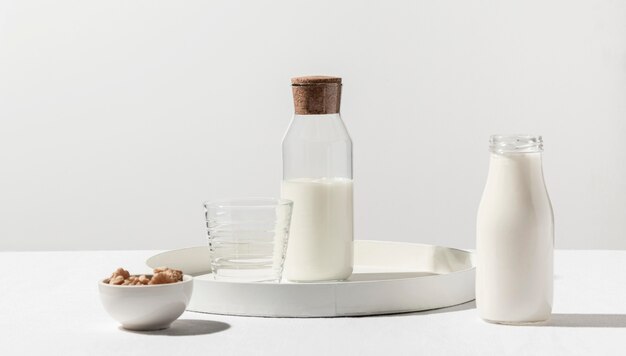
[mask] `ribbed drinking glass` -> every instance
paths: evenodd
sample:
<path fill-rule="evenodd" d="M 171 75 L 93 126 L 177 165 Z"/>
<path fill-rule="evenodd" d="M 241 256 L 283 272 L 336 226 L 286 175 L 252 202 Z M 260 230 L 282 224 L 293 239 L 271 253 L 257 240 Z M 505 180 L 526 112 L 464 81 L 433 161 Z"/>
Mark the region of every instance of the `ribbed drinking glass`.
<path fill-rule="evenodd" d="M 204 203 L 212 270 L 214 277 L 219 280 L 254 282 L 277 282 L 281 280 L 288 240 L 290 223 L 293 204 L 290 200 L 269 198 L 245 198 L 215 201 Z"/>

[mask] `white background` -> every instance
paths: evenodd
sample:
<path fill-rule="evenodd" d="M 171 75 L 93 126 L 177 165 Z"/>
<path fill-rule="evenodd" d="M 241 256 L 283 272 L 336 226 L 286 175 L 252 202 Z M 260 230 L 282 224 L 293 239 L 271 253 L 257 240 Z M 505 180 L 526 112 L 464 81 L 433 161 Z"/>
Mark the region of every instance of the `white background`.
<path fill-rule="evenodd" d="M 205 243 L 202 201 L 221 197 L 278 195 L 281 177 L 280 141 L 292 115 L 290 76 L 324 74 L 344 77 L 342 114 L 354 141 L 356 238 L 363 239 L 414 241 L 469 248 L 474 246 L 475 215 L 488 168 L 487 140 L 490 133 L 538 133 L 545 137 L 544 171 L 555 210 L 557 248 L 626 248 L 626 2 L 620 1 L 340 1 L 164 1 L 4 0 L 0 4 L 0 249 L 165 249 Z"/>

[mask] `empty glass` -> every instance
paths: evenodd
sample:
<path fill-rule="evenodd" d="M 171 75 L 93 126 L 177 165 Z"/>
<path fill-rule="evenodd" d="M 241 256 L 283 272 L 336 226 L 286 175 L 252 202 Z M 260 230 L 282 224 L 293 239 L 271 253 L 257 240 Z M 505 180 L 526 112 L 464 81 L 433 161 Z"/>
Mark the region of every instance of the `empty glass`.
<path fill-rule="evenodd" d="M 286 252 L 293 204 L 290 200 L 270 198 L 243 198 L 208 202 L 204 204 L 211 260 L 211 266 L 214 277 L 219 280 L 254 282 L 280 282 L 282 275 Z"/>

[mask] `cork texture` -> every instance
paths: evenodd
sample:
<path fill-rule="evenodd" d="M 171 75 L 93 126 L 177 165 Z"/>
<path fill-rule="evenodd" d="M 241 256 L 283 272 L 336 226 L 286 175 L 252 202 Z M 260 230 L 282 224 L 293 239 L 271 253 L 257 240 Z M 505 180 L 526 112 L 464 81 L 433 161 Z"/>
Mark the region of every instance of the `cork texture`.
<path fill-rule="evenodd" d="M 296 77 L 291 79 L 292 85 L 323 84 L 333 83 L 336 84 L 341 84 L 342 80 L 340 77 L 324 76 L 303 76 L 301 77 Z"/>
<path fill-rule="evenodd" d="M 308 76 L 304 77 L 291 78 L 295 113 L 299 115 L 315 115 L 339 113 L 340 109 L 341 95 L 341 78 L 337 77 L 323 76 Z"/>

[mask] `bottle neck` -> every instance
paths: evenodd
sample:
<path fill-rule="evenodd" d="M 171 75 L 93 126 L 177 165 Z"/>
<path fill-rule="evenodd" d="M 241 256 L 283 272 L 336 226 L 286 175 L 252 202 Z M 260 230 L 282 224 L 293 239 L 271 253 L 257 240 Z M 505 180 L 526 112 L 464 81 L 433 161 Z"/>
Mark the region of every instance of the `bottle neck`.
<path fill-rule="evenodd" d="M 501 187 L 508 187 L 515 186 L 519 187 L 534 186 L 543 186 L 542 152 L 534 152 L 532 153 L 512 153 L 505 154 L 491 153 L 488 175 L 488 186 L 495 184 Z"/>
<path fill-rule="evenodd" d="M 489 149 L 491 153 L 489 168 L 489 179 L 527 184 L 531 182 L 543 182 L 542 158 L 543 142 L 541 136 L 521 135 L 495 135 L 490 137 L 490 145 Z"/>
<path fill-rule="evenodd" d="M 301 120 L 341 120 L 341 116 L 339 113 L 325 114 L 302 114 L 294 113 L 294 119 Z"/>
<path fill-rule="evenodd" d="M 490 159 L 491 164 L 523 165 L 532 166 L 537 165 L 541 168 L 542 160 L 542 152 L 524 153 L 495 153 L 491 152 Z"/>
<path fill-rule="evenodd" d="M 329 114 L 303 115 L 295 114 L 283 141 L 283 179 L 310 178 L 352 178 L 352 142 L 339 113 Z"/>
<path fill-rule="evenodd" d="M 493 154 L 501 154 L 506 155 L 515 154 L 513 155 L 522 154 L 539 153 L 543 152 L 543 141 L 541 136 L 527 135 L 494 135 L 490 137 L 490 141 L 489 151 Z"/>
<path fill-rule="evenodd" d="M 510 205 L 526 209 L 545 202 L 549 208 L 549 201 L 545 184 L 542 165 L 541 138 L 537 136 L 492 136 L 491 140 L 489 169 L 482 201 L 491 201 L 499 209 L 505 209 Z"/>

